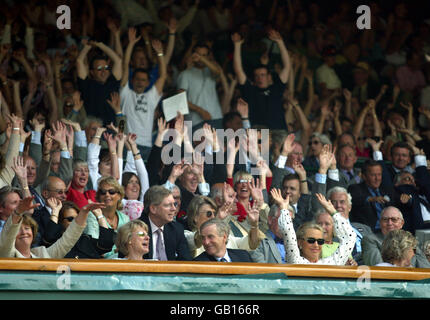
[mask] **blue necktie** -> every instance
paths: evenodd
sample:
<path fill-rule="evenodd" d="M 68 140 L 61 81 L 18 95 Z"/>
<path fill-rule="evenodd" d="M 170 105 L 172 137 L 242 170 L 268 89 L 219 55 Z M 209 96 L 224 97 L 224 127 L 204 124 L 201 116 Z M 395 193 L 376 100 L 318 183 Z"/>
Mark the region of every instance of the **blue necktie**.
<path fill-rule="evenodd" d="M 43 199 L 32 186 L 29 187 L 30 193 L 36 198 L 34 199 L 36 203 L 40 204 L 40 207 L 44 207 L 45 205 L 45 203 Z"/>

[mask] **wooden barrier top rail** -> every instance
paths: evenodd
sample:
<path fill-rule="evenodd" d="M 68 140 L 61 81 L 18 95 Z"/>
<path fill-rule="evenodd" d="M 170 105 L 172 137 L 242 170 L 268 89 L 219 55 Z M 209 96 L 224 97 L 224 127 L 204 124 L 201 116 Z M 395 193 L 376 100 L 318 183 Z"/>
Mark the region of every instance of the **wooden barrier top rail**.
<path fill-rule="evenodd" d="M 361 267 L 343 266 L 310 265 L 276 264 L 250 263 L 237 263 L 166 261 L 141 261 L 119 260 L 96 260 L 84 259 L 80 260 L 70 259 L 32 259 L 0 258 L 0 271 L 19 271 L 56 272 L 60 266 L 68 266 L 72 272 L 115 273 L 161 273 L 184 274 L 207 274 L 232 275 L 282 273 L 288 276 L 293 277 L 334 278 L 349 278 L 356 279 L 365 276 L 375 280 L 417 280 L 430 279 L 430 269 L 414 268 L 376 267 L 359 266 Z"/>

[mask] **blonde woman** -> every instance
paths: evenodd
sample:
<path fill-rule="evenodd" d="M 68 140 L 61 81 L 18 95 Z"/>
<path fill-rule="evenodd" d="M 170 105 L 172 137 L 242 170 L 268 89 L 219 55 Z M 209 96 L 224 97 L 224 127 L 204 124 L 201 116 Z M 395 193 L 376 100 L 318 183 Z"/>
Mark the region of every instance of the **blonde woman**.
<path fill-rule="evenodd" d="M 150 238 L 148 234 L 148 226 L 143 221 L 139 220 L 132 220 L 121 226 L 118 231 L 117 236 L 115 243 L 118 249 L 120 258 L 131 260 L 144 260 L 143 256 L 149 252 L 149 244 Z"/>
<path fill-rule="evenodd" d="M 289 195 L 284 199 L 279 189 L 272 189 L 271 193 L 275 203 L 281 208 L 280 216 L 278 221 L 279 227 L 283 235 L 286 254 L 286 263 L 301 264 L 307 264 L 311 263 L 333 265 L 345 265 L 352 252 L 355 243 L 356 235 L 352 228 L 346 219 L 342 217 L 340 213 L 336 211 L 331 202 L 326 200 L 324 196 L 320 194 L 316 194 L 319 201 L 325 210 L 332 215 L 334 222 L 334 229 L 340 241 L 340 245 L 332 255 L 322 259 L 322 247 L 325 241 L 323 236 L 324 232 L 323 228 L 318 224 L 311 222 L 304 223 L 297 231 L 297 236 L 294 230 L 291 217 L 288 211 Z"/>
<path fill-rule="evenodd" d="M 406 267 L 412 267 L 411 260 L 415 255 L 415 251 L 417 247 L 418 241 L 409 231 L 401 230 L 393 230 L 388 233 L 385 238 L 382 245 L 381 251 L 381 255 L 384 262 L 375 265 L 377 266 L 383 266 Z"/>
<path fill-rule="evenodd" d="M 130 221 L 129 217 L 120 211 L 122 208 L 122 200 L 124 196 L 124 190 L 123 188 L 114 177 L 108 176 L 107 177 L 103 177 L 98 180 L 98 189 L 96 195 L 96 200 L 104 204 L 105 207 L 94 215 L 89 215 L 87 221 L 87 228 L 83 231 L 94 239 L 98 239 L 99 235 L 99 226 L 98 219 L 105 219 L 107 223 L 108 228 L 116 230 L 121 226 Z M 111 252 L 104 255 L 105 259 L 113 255 L 116 248 L 115 245 Z"/>

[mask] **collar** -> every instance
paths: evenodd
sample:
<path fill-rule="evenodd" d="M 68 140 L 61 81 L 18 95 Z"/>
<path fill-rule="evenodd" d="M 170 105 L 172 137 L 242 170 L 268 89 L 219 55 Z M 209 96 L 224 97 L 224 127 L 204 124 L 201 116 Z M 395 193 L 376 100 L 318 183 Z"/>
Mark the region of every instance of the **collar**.
<path fill-rule="evenodd" d="M 148 217 L 149 219 L 152 232 L 153 235 L 159 228 L 163 234 L 164 229 L 164 225 L 161 227 L 156 226 L 152 221 L 150 217 Z"/>
<path fill-rule="evenodd" d="M 231 258 L 229 257 L 227 247 L 225 250 L 225 255 L 223 257 L 217 258 L 217 257 L 215 258 L 219 263 L 222 258 L 226 259 L 227 262 L 231 262 Z"/>

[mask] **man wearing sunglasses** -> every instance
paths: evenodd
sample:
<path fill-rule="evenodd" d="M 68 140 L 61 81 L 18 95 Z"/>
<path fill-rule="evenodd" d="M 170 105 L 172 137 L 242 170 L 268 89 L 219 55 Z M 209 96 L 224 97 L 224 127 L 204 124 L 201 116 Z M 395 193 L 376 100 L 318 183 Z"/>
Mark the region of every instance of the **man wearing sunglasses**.
<path fill-rule="evenodd" d="M 117 116 L 107 101 L 110 97 L 111 93 L 119 90 L 119 86 L 122 75 L 122 59 L 110 48 L 102 42 L 98 42 L 83 40 L 84 47 L 77 57 L 76 64 L 78 76 L 78 89 L 81 93 L 87 115 L 96 117 L 102 119 L 104 125 L 117 122 Z M 99 48 L 106 56 L 96 56 L 89 62 L 89 70 L 85 62 L 88 52 L 93 48 Z M 110 68 L 110 61 L 114 64 Z"/>
<path fill-rule="evenodd" d="M 371 266 L 384 262 L 381 255 L 382 243 L 386 236 L 390 231 L 403 229 L 404 221 L 402 213 L 395 207 L 390 206 L 390 207 L 385 208 L 381 214 L 380 223 L 381 229 L 373 234 L 371 234 L 364 236 L 362 241 L 363 259 L 364 264 Z M 415 268 L 430 268 L 430 263 L 418 245 L 415 256 L 411 259 L 411 266 Z"/>

